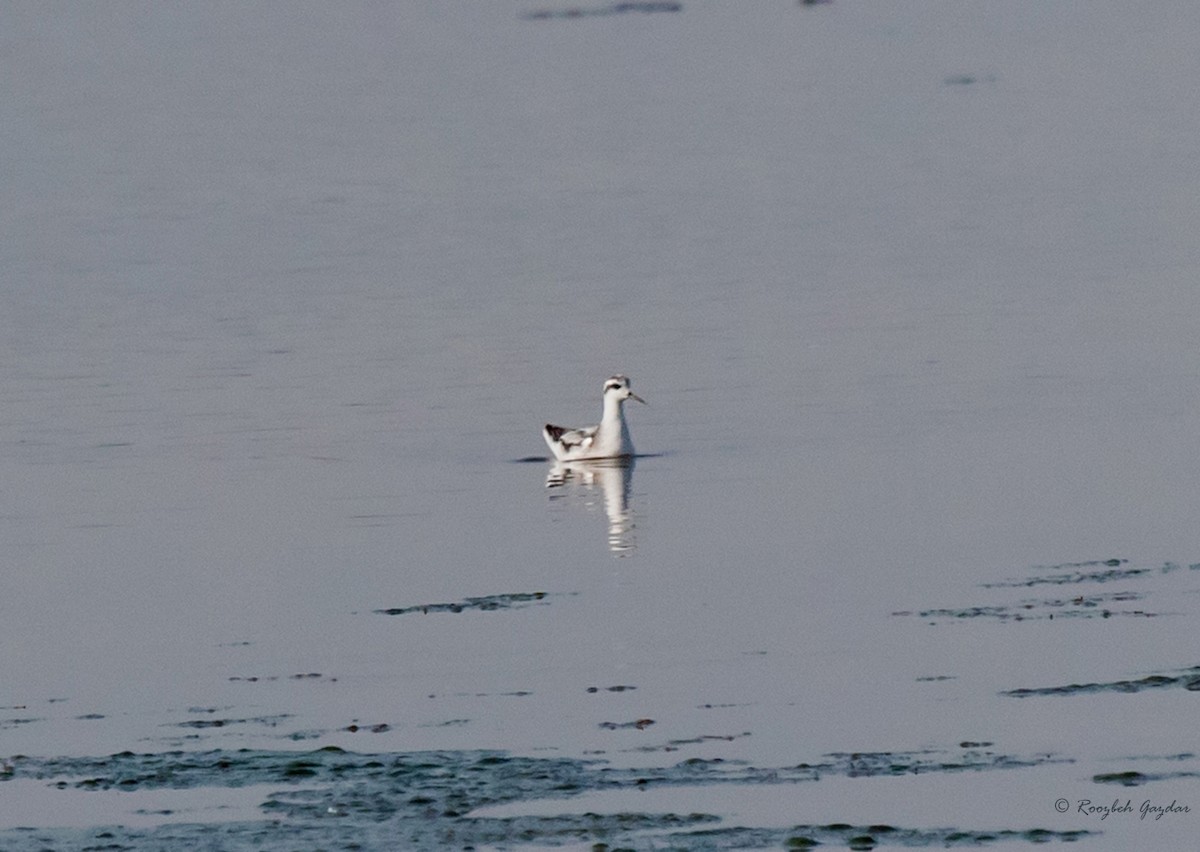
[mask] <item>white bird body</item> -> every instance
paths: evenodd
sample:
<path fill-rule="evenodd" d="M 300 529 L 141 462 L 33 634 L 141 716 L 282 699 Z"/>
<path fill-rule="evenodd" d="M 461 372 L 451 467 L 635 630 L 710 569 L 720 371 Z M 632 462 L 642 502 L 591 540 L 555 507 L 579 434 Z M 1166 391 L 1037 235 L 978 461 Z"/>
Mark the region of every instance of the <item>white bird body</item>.
<path fill-rule="evenodd" d="M 645 404 L 644 400 L 632 392 L 628 378 L 620 374 L 607 379 L 604 387 L 602 419 L 598 425 L 572 429 L 546 424 L 542 436 L 558 461 L 570 461 L 634 456 L 634 450 L 629 431 L 624 415 L 623 404 L 626 399 L 632 398 Z"/>

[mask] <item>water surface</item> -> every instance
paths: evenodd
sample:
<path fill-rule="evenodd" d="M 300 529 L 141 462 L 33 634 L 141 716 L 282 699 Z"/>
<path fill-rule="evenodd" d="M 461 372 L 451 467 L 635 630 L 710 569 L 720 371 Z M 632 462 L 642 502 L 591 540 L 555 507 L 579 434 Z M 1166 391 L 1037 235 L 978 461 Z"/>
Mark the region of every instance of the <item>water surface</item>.
<path fill-rule="evenodd" d="M 709 814 L 689 829 L 760 828 L 731 842 L 782 844 L 795 826 L 886 825 L 941 843 L 938 831 L 1003 832 L 1009 845 L 1089 831 L 1088 848 L 1182 845 L 1200 805 L 1189 731 L 1199 548 L 1195 525 L 1197 183 L 1196 10 L 1180 2 L 1140 15 L 1118 2 L 980 6 L 931 2 L 738 5 L 688 0 L 680 11 L 540 16 L 570 3 L 255 6 L 9 5 L 0 15 L 4 94 L 0 344 L 0 644 L 0 752 L 14 769 L 0 785 L 0 825 L 56 830 L 75 797 L 94 796 L 87 826 L 222 822 L 220 809 L 305 824 L 301 811 L 277 810 L 278 776 L 248 772 L 240 801 L 214 782 L 191 784 L 167 804 L 75 786 L 90 776 L 71 760 L 253 750 L 269 762 L 333 747 L 389 761 L 436 751 L 456 777 L 484 753 L 671 773 L 692 758 L 776 773 L 849 754 L 920 755 L 950 765 L 971 742 L 987 768 L 781 781 L 605 790 L 587 780 L 568 798 L 530 789 L 496 819 L 586 814 Z M 540 424 L 595 419 L 604 377 L 628 373 L 651 405 L 630 411 L 637 466 L 548 484 Z M 1125 797 L 1193 808 L 1155 820 L 1080 813 L 1078 802 Z M 1111 560 L 1136 573 L 1050 587 L 1027 584 Z M 619 839 L 647 847 L 664 824 L 648 817 Z M 502 842 L 568 842 L 521 826 Z M 1164 689 L 1102 688 L 1168 678 Z"/>

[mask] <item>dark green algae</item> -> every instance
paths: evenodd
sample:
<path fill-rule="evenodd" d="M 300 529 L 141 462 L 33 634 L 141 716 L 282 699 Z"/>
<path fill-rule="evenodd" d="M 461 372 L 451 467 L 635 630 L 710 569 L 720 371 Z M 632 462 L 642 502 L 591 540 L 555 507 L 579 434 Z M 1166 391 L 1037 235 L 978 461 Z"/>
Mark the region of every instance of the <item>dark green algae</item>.
<path fill-rule="evenodd" d="M 956 621 L 981 619 L 1008 622 L 1065 619 L 1153 618 L 1174 613 L 1138 605 L 1152 595 L 1150 587 L 1160 578 L 1172 575 L 1186 576 L 1200 570 L 1200 564 L 1191 564 L 1186 567 L 1169 561 L 1154 569 L 1130 566 L 1125 559 L 1114 559 L 1072 563 L 1035 569 L 1031 576 L 982 583 L 979 587 L 987 590 L 1055 588 L 1060 594 L 1046 597 L 1026 597 L 1012 602 L 893 612 L 897 616 L 918 616 L 933 625 Z M 1140 588 L 1105 592 L 1089 591 L 1095 586 L 1119 582 L 1140 583 Z"/>
<path fill-rule="evenodd" d="M 1174 688 L 1181 688 L 1191 691 L 1200 691 L 1200 666 L 1195 666 L 1165 674 L 1157 673 L 1134 679 L 1121 679 L 1103 682 L 1076 683 L 1044 687 L 1021 688 L 1004 691 L 1002 695 L 1021 698 L 1037 696 L 1064 696 L 1112 693 L 1133 694 L 1147 691 Z"/>
<path fill-rule="evenodd" d="M 597 849 L 689 849 L 804 848 L 820 844 L 855 848 L 976 846 L 1002 840 L 1032 842 L 1071 841 L 1088 835 L 1081 831 L 1054 832 L 1039 828 L 989 831 L 852 824 L 798 825 L 787 829 L 721 826 L 720 816 L 702 813 L 564 813 L 552 816 L 478 817 L 476 811 L 489 806 L 570 798 L 598 791 L 715 785 L 735 786 L 810 782 L 826 776 L 864 777 L 1015 768 L 1070 761 L 1050 754 L 1021 757 L 993 753 L 981 744 L 967 743 L 946 751 L 837 753 L 789 767 L 760 768 L 733 761 L 694 759 L 658 768 L 615 768 L 601 761 L 517 756 L 497 751 L 446 751 L 365 755 L 330 747 L 310 752 L 219 750 L 203 752 L 121 753 L 99 758 L 12 758 L 0 782 L 0 796 L 7 779 L 39 780 L 63 790 L 139 790 L 255 787 L 278 787 L 260 803 L 261 819 L 201 824 L 171 823 L 148 828 L 18 829 L 0 832 L 0 849 L 24 852 L 35 850 L 260 849 L 455 849 L 594 843 Z"/>
<path fill-rule="evenodd" d="M 1200 570 L 1200 563 L 1181 564 L 1169 561 L 1153 568 L 1131 566 L 1126 559 L 1111 559 L 1071 563 L 1035 568 L 1031 576 L 983 583 L 979 587 L 991 590 L 1043 587 L 1070 588 L 1070 593 L 1043 598 L 1024 598 L 1015 602 L 894 612 L 893 616 L 918 616 L 931 625 L 955 622 L 990 620 L 1005 622 L 1085 618 L 1106 620 L 1121 617 L 1151 618 L 1178 614 L 1128 604 L 1142 602 L 1154 594 L 1150 587 L 1166 578 L 1194 578 Z M 1190 691 L 1200 691 L 1200 665 L 1165 673 L 1152 673 L 1139 678 L 1123 678 L 1104 681 L 1017 688 L 1001 691 L 1001 695 L 1018 698 L 1087 695 L 1106 693 L 1136 694 L 1154 690 L 1180 688 Z M 1137 583 L 1139 587 L 1103 592 L 1089 591 L 1093 586 L 1118 582 Z M 1158 599 L 1166 599 L 1169 595 L 1159 590 Z M 1175 588 L 1172 599 L 1181 593 Z"/>
<path fill-rule="evenodd" d="M 1141 786 L 1149 783 L 1167 780 L 1188 779 L 1200 778 L 1200 772 L 1194 771 L 1150 772 L 1144 772 L 1133 770 L 1128 770 L 1109 773 L 1102 773 L 1094 775 L 1092 780 L 1096 783 L 1118 784 L 1122 786 L 1131 787 Z"/>
<path fill-rule="evenodd" d="M 444 613 L 460 613 L 466 611 L 489 611 L 517 609 L 540 604 L 547 604 L 548 593 L 539 591 L 527 593 L 509 593 L 465 598 L 458 602 L 422 604 L 373 610 L 375 614 L 393 615 Z"/>

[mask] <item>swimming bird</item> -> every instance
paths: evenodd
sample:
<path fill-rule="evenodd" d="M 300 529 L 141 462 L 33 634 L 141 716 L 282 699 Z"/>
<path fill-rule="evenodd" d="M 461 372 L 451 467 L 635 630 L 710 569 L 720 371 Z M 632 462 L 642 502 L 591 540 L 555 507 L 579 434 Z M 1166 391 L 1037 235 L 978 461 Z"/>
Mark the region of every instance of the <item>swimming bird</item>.
<path fill-rule="evenodd" d="M 626 376 L 616 375 L 606 380 L 603 393 L 603 410 L 601 422 L 595 426 L 570 429 L 546 423 L 542 436 L 558 461 L 570 461 L 634 456 L 634 450 L 624 414 L 623 403 L 631 398 L 645 404 L 647 403 L 630 389 L 630 381 Z"/>

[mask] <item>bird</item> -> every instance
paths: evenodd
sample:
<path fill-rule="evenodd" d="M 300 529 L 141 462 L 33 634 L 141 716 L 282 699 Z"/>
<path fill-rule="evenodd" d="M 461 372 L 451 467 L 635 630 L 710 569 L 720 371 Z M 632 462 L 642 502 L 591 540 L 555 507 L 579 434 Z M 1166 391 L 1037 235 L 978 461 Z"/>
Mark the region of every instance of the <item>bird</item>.
<path fill-rule="evenodd" d="M 624 414 L 623 403 L 630 398 L 647 405 L 645 400 L 631 390 L 629 379 L 623 375 L 614 375 L 605 381 L 603 393 L 603 411 L 601 421 L 598 425 L 571 429 L 551 424 L 544 425 L 543 437 L 557 460 L 566 461 L 630 457 L 635 453 Z"/>

